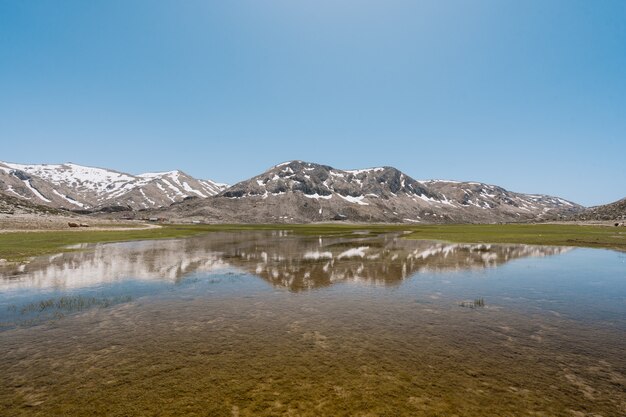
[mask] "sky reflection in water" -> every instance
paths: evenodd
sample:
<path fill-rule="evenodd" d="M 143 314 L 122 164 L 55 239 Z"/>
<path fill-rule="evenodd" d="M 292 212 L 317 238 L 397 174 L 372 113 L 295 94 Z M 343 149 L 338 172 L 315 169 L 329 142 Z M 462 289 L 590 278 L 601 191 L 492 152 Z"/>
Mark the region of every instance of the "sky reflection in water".
<path fill-rule="evenodd" d="M 115 303 L 140 298 L 164 296 L 178 298 L 243 296 L 259 292 L 286 291 L 294 293 L 321 290 L 343 292 L 347 298 L 356 291 L 372 291 L 371 296 L 414 297 L 456 303 L 463 299 L 487 298 L 489 305 L 546 311 L 587 320 L 600 320 L 623 326 L 626 309 L 626 255 L 613 251 L 520 245 L 456 244 L 439 242 L 406 240 L 395 234 L 375 237 L 356 234 L 348 237 L 305 237 L 279 232 L 241 232 L 237 233 L 215 233 L 190 239 L 118 243 L 86 246 L 84 251 L 37 258 L 28 264 L 0 269 L 0 322 L 10 323 L 36 315 L 38 307 L 33 304 L 62 297 L 88 297 Z"/>

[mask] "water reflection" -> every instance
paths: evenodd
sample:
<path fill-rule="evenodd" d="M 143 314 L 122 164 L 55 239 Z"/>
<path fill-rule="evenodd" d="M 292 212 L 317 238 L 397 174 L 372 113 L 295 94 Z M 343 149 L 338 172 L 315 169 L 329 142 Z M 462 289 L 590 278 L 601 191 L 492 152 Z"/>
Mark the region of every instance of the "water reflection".
<path fill-rule="evenodd" d="M 32 289 L 62 291 L 101 286 L 130 280 L 178 283 L 193 274 L 207 274 L 235 268 L 240 271 L 255 275 L 276 286 L 285 287 L 293 291 L 308 290 L 348 281 L 387 285 L 393 285 L 418 272 L 453 271 L 494 267 L 518 258 L 550 256 L 566 252 L 571 248 L 516 245 L 457 244 L 406 240 L 397 235 L 374 237 L 356 235 L 349 237 L 304 237 L 280 233 L 247 232 L 243 233 L 215 233 L 201 237 L 179 240 L 146 241 L 85 246 L 84 251 L 41 257 L 21 266 L 0 268 L 0 292 L 6 292 Z"/>
<path fill-rule="evenodd" d="M 301 239 L 289 239 L 271 240 L 262 245 L 253 245 L 243 248 L 238 248 L 224 255 L 229 263 L 260 277 L 276 286 L 286 287 L 293 291 L 312 289 L 347 281 L 387 285 L 394 285 L 418 272 L 430 272 L 478 269 L 494 267 L 513 259 L 525 257 L 539 257 L 563 253 L 571 249 L 560 247 L 543 247 L 520 245 L 454 244 L 424 241 L 414 241 L 403 239 L 397 236 L 386 236 L 381 238 L 337 239 L 326 239 L 320 238 L 316 241 Z"/>

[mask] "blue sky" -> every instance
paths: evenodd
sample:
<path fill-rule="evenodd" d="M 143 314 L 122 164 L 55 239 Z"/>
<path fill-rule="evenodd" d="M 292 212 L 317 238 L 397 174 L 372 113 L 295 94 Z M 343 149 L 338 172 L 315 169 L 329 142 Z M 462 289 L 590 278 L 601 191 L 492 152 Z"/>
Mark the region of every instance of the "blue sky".
<path fill-rule="evenodd" d="M 418 179 L 441 178 L 490 182 L 515 191 L 558 195 L 586 205 L 607 203 L 626 196 L 626 1 L 491 0 L 487 1 L 320 0 L 309 2 L 288 0 L 190 1 L 104 1 L 0 0 L 0 160 L 29 163 L 70 162 L 111 168 L 132 173 L 181 169 L 195 176 L 234 184 L 284 160 L 301 159 L 347 169 L 391 165 Z"/>

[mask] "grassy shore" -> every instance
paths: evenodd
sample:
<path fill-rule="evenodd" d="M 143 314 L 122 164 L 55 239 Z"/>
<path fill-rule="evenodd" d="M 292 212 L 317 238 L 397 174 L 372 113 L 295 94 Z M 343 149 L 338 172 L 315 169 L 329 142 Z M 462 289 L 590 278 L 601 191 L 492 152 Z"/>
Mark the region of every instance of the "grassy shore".
<path fill-rule="evenodd" d="M 622 227 L 594 226 L 586 226 L 571 224 L 508 224 L 504 225 L 437 225 L 416 227 L 408 237 L 412 239 L 428 239 L 472 243 L 510 243 L 546 245 L 609 248 L 626 250 L 626 228 Z"/>
<path fill-rule="evenodd" d="M 159 228 L 132 230 L 119 230 L 97 231 L 88 230 L 70 231 L 13 232 L 0 234 L 0 259 L 11 261 L 22 261 L 31 257 L 36 256 L 76 250 L 67 248 L 68 246 L 86 243 L 115 242 L 155 239 L 180 238 L 207 232 L 204 227 L 171 225 Z"/>
<path fill-rule="evenodd" d="M 22 261 L 31 257 L 73 250 L 67 246 L 85 243 L 108 242 L 155 239 L 182 238 L 207 233 L 221 231 L 286 230 L 305 235 L 332 235 L 336 236 L 349 235 L 357 231 L 368 231 L 373 234 L 392 232 L 408 232 L 405 237 L 411 239 L 434 240 L 470 243 L 509 243 L 609 248 L 626 250 L 626 229 L 602 226 L 586 226 L 562 224 L 549 224 L 465 225 L 371 225 L 318 224 L 314 225 L 166 225 L 160 228 L 136 230 L 84 231 L 48 231 L 35 233 L 21 232 L 0 234 L 0 259 L 11 261 Z"/>

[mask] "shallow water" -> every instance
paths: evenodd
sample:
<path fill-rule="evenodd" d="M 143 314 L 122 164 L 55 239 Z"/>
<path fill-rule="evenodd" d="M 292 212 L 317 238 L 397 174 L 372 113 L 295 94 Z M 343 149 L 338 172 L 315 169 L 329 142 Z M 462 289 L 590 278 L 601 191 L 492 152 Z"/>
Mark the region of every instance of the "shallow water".
<path fill-rule="evenodd" d="M 182 240 L 147 241 L 87 246 L 84 251 L 38 258 L 23 266 L 0 269 L 0 415 L 307 415 L 370 415 L 617 416 L 626 414 L 626 255 L 615 251 L 517 245 L 475 245 L 406 240 L 397 235 L 374 236 L 304 237 L 281 232 L 216 233 Z M 484 306 L 474 305 L 475 300 L 484 300 Z"/>

